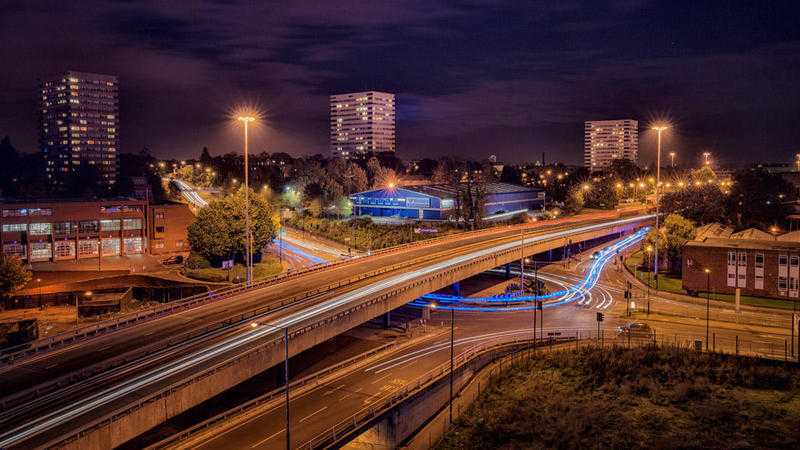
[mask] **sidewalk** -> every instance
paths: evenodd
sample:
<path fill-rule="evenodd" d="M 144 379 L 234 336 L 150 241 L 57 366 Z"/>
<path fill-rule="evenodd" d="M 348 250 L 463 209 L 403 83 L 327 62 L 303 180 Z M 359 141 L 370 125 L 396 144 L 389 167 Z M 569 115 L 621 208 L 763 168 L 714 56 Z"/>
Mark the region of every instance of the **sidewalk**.
<path fill-rule="evenodd" d="M 641 292 L 642 296 L 635 299 L 637 309 L 642 312 L 647 310 L 645 295 L 649 288 L 651 315 L 660 314 L 668 316 L 693 318 L 697 314 L 702 314 L 705 318 L 706 298 L 655 290 L 639 280 L 624 265 L 620 272 L 625 280 L 630 283 L 633 289 Z M 741 305 L 737 314 L 735 304 L 712 299 L 708 301 L 713 320 L 718 321 L 769 327 L 786 328 L 791 326 L 792 311 L 788 310 Z M 684 308 L 678 308 L 679 304 L 671 309 L 664 301 L 682 303 Z M 696 310 L 691 314 L 690 309 Z"/>

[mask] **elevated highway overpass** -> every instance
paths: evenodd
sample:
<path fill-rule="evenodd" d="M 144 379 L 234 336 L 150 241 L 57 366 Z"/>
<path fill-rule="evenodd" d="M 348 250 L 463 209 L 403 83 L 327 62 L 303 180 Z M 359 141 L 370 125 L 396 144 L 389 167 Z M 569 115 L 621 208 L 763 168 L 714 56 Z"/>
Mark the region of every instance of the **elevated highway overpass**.
<path fill-rule="evenodd" d="M 284 332 L 289 336 L 288 354 L 293 355 L 428 293 L 502 264 L 567 244 L 627 231 L 649 222 L 651 215 L 620 218 L 599 214 L 560 222 L 482 230 L 395 249 L 309 273 L 276 284 L 243 291 L 237 295 L 94 338 L 87 339 L 24 359 L 2 370 L 1 389 L 15 394 L 5 397 L 0 415 L 0 447 L 19 448 L 59 445 L 74 448 L 110 448 L 282 361 L 285 352 Z"/>

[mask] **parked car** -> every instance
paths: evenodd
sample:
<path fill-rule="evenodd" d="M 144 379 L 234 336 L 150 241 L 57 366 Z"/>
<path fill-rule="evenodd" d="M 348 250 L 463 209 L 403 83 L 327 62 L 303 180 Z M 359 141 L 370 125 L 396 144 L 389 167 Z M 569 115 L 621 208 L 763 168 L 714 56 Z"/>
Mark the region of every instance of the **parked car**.
<path fill-rule="evenodd" d="M 173 265 L 182 264 L 184 261 L 184 257 L 181 255 L 173 255 L 161 261 L 162 265 Z"/>
<path fill-rule="evenodd" d="M 621 335 L 629 335 L 633 337 L 648 337 L 652 336 L 653 332 L 652 328 L 646 323 L 638 322 L 633 322 L 627 324 L 621 325 L 617 327 L 617 333 Z"/>

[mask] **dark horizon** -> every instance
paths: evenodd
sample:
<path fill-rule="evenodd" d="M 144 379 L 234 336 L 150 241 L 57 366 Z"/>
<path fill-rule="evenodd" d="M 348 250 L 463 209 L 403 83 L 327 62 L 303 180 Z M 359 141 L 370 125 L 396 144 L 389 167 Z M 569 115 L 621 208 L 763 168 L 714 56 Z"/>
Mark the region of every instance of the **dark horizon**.
<path fill-rule="evenodd" d="M 416 2 L 389 5 L 355 1 L 335 5 L 300 3 L 259 6 L 206 2 L 193 7 L 128 3 L 71 4 L 11 2 L 0 19 L 0 35 L 5 43 L 0 58 L 14 63 L 4 73 L 5 92 L 0 102 L 0 136 L 8 134 L 19 151 L 37 151 L 37 80 L 68 69 L 119 76 L 121 152 L 135 152 L 147 145 L 158 157 L 193 158 L 207 145 L 214 155 L 240 149 L 239 136 L 226 118 L 229 110 L 242 103 L 259 104 L 270 124 L 255 134 L 252 150 L 285 151 L 296 156 L 320 153 L 328 155 L 328 94 L 365 90 L 389 91 L 397 95 L 397 155 L 403 159 L 457 155 L 478 160 L 494 153 L 504 162 L 536 161 L 544 151 L 548 161 L 582 162 L 584 120 L 632 118 L 640 122 L 640 163 L 653 160 L 653 138 L 645 129 L 649 121 L 668 116 L 676 127 L 665 143 L 665 151 L 677 150 L 679 163 L 695 163 L 701 151 L 710 150 L 721 164 L 790 161 L 800 146 L 800 86 L 800 30 L 797 26 L 798 8 L 794 2 L 670 3 L 631 0 L 622 2 L 553 4 L 545 2 L 523 8 L 511 2 L 470 2 L 454 6 Z"/>

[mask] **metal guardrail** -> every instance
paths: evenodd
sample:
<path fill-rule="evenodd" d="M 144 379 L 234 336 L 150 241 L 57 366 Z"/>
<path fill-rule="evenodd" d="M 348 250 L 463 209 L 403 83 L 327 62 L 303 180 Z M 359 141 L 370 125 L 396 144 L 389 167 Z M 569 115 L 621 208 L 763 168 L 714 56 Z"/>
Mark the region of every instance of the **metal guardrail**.
<path fill-rule="evenodd" d="M 658 336 L 653 333 L 652 338 L 632 338 L 628 335 L 612 335 L 606 338 L 603 329 L 600 334 L 590 329 L 561 329 L 553 332 L 546 338 L 522 339 L 478 346 L 471 349 L 454 358 L 454 372 L 458 372 L 472 362 L 487 354 L 491 355 L 481 366 L 472 368 L 479 370 L 501 358 L 514 358 L 526 352 L 531 356 L 534 341 L 542 349 L 552 349 L 554 345 L 574 342 L 577 348 L 582 342 L 590 346 L 598 346 L 604 348 L 663 347 L 680 348 L 688 350 L 704 351 L 696 346 L 702 341 L 696 335 L 684 334 L 666 335 Z M 446 361 L 401 388 L 378 398 L 376 402 L 355 412 L 337 423 L 328 430 L 297 447 L 300 450 L 308 450 L 335 447 L 343 443 L 340 440 L 355 433 L 407 399 L 424 390 L 450 373 L 450 362 Z M 753 342 L 749 342 L 750 352 L 746 350 L 748 342 L 741 340 L 735 335 L 736 346 L 727 348 L 710 344 L 706 352 L 762 357 L 787 361 L 790 359 L 784 345 L 783 353 L 777 352 L 777 347 L 769 346 L 768 352 L 763 344 L 760 352 L 752 352 Z M 732 344 L 734 339 L 726 338 Z"/>
<path fill-rule="evenodd" d="M 436 382 L 443 379 L 450 374 L 450 361 L 446 361 L 418 377 L 397 390 L 388 393 L 378 398 L 377 401 L 355 412 L 332 426 L 329 430 L 297 447 L 298 450 L 325 448 L 336 445 L 340 439 L 353 433 L 412 396 L 427 389 Z M 459 372 L 472 363 L 483 357 L 488 357 L 483 363 L 473 369 L 479 370 L 500 358 L 530 350 L 535 342 L 541 343 L 545 341 L 530 339 L 517 339 L 510 341 L 487 344 L 475 347 L 461 354 L 454 358 L 454 373 Z M 551 339 L 546 342 L 551 344 L 574 340 L 573 336 L 559 339 Z"/>
<path fill-rule="evenodd" d="M 255 344 L 252 348 L 201 371 L 189 378 L 178 381 L 133 402 L 123 406 L 99 418 L 85 424 L 69 436 L 59 437 L 48 445 L 59 445 L 71 441 L 97 427 L 109 422 L 122 415 L 140 408 L 145 404 L 159 399 L 184 386 L 192 384 L 217 372 L 256 352 L 261 352 L 271 348 L 278 343 L 284 342 L 282 335 L 259 346 Z M 471 260 L 412 282 L 398 288 L 392 288 L 368 300 L 352 305 L 348 305 L 345 310 L 334 313 L 320 320 L 309 319 L 306 325 L 298 326 L 295 331 L 289 332 L 290 339 L 324 325 L 372 304 L 388 300 L 391 297 L 401 294 L 405 291 L 419 286 L 435 278 L 440 278 L 476 264 L 495 259 L 500 255 L 512 253 L 516 254 L 516 249 L 510 249 L 499 253 L 495 253 Z M 570 237 L 556 237 L 537 243 L 541 244 L 553 241 L 566 241 Z M 381 271 L 388 271 L 398 270 L 396 266 L 408 265 L 407 263 L 401 263 Z M 628 224 L 621 224 L 613 226 L 621 228 L 635 225 L 635 221 Z M 585 230 L 577 234 L 590 233 L 597 230 Z M 355 277 L 362 279 L 369 277 L 364 274 Z M 281 332 L 276 329 L 276 335 Z M 317 288 L 316 293 L 321 290 Z"/>
<path fill-rule="evenodd" d="M 168 437 L 147 447 L 146 450 L 166 448 L 184 441 L 193 436 L 229 419 L 237 416 L 251 409 L 278 399 L 282 399 L 285 394 L 285 387 L 280 387 L 217 415 L 203 421 L 177 434 Z M 319 384 L 320 380 L 344 368 L 372 357 L 397 345 L 396 340 L 337 363 L 300 379 L 290 382 L 289 386 L 290 390 Z"/>
<path fill-rule="evenodd" d="M 11 365 L 16 361 L 29 355 L 49 350 L 56 346 L 72 343 L 78 340 L 94 337 L 126 327 L 169 315 L 230 297 L 238 293 L 255 290 L 325 269 L 339 268 L 364 258 L 360 257 L 329 263 L 313 265 L 298 271 L 278 275 L 262 281 L 252 283 L 248 286 L 242 283 L 173 301 L 144 310 L 140 310 L 117 317 L 53 335 L 47 338 L 13 347 L 0 351 L 0 364 Z M 486 230 L 474 230 L 453 235 L 441 236 L 400 245 L 374 251 L 367 257 L 376 256 L 417 247 L 434 245 L 447 240 L 470 238 L 477 235 L 486 234 Z M 500 233 L 513 228 L 540 228 L 542 225 L 520 224 L 490 230 L 490 235 Z M 552 223 L 554 227 L 580 221 L 577 216 Z M 623 216 L 619 211 L 592 220 L 598 220 Z"/>

